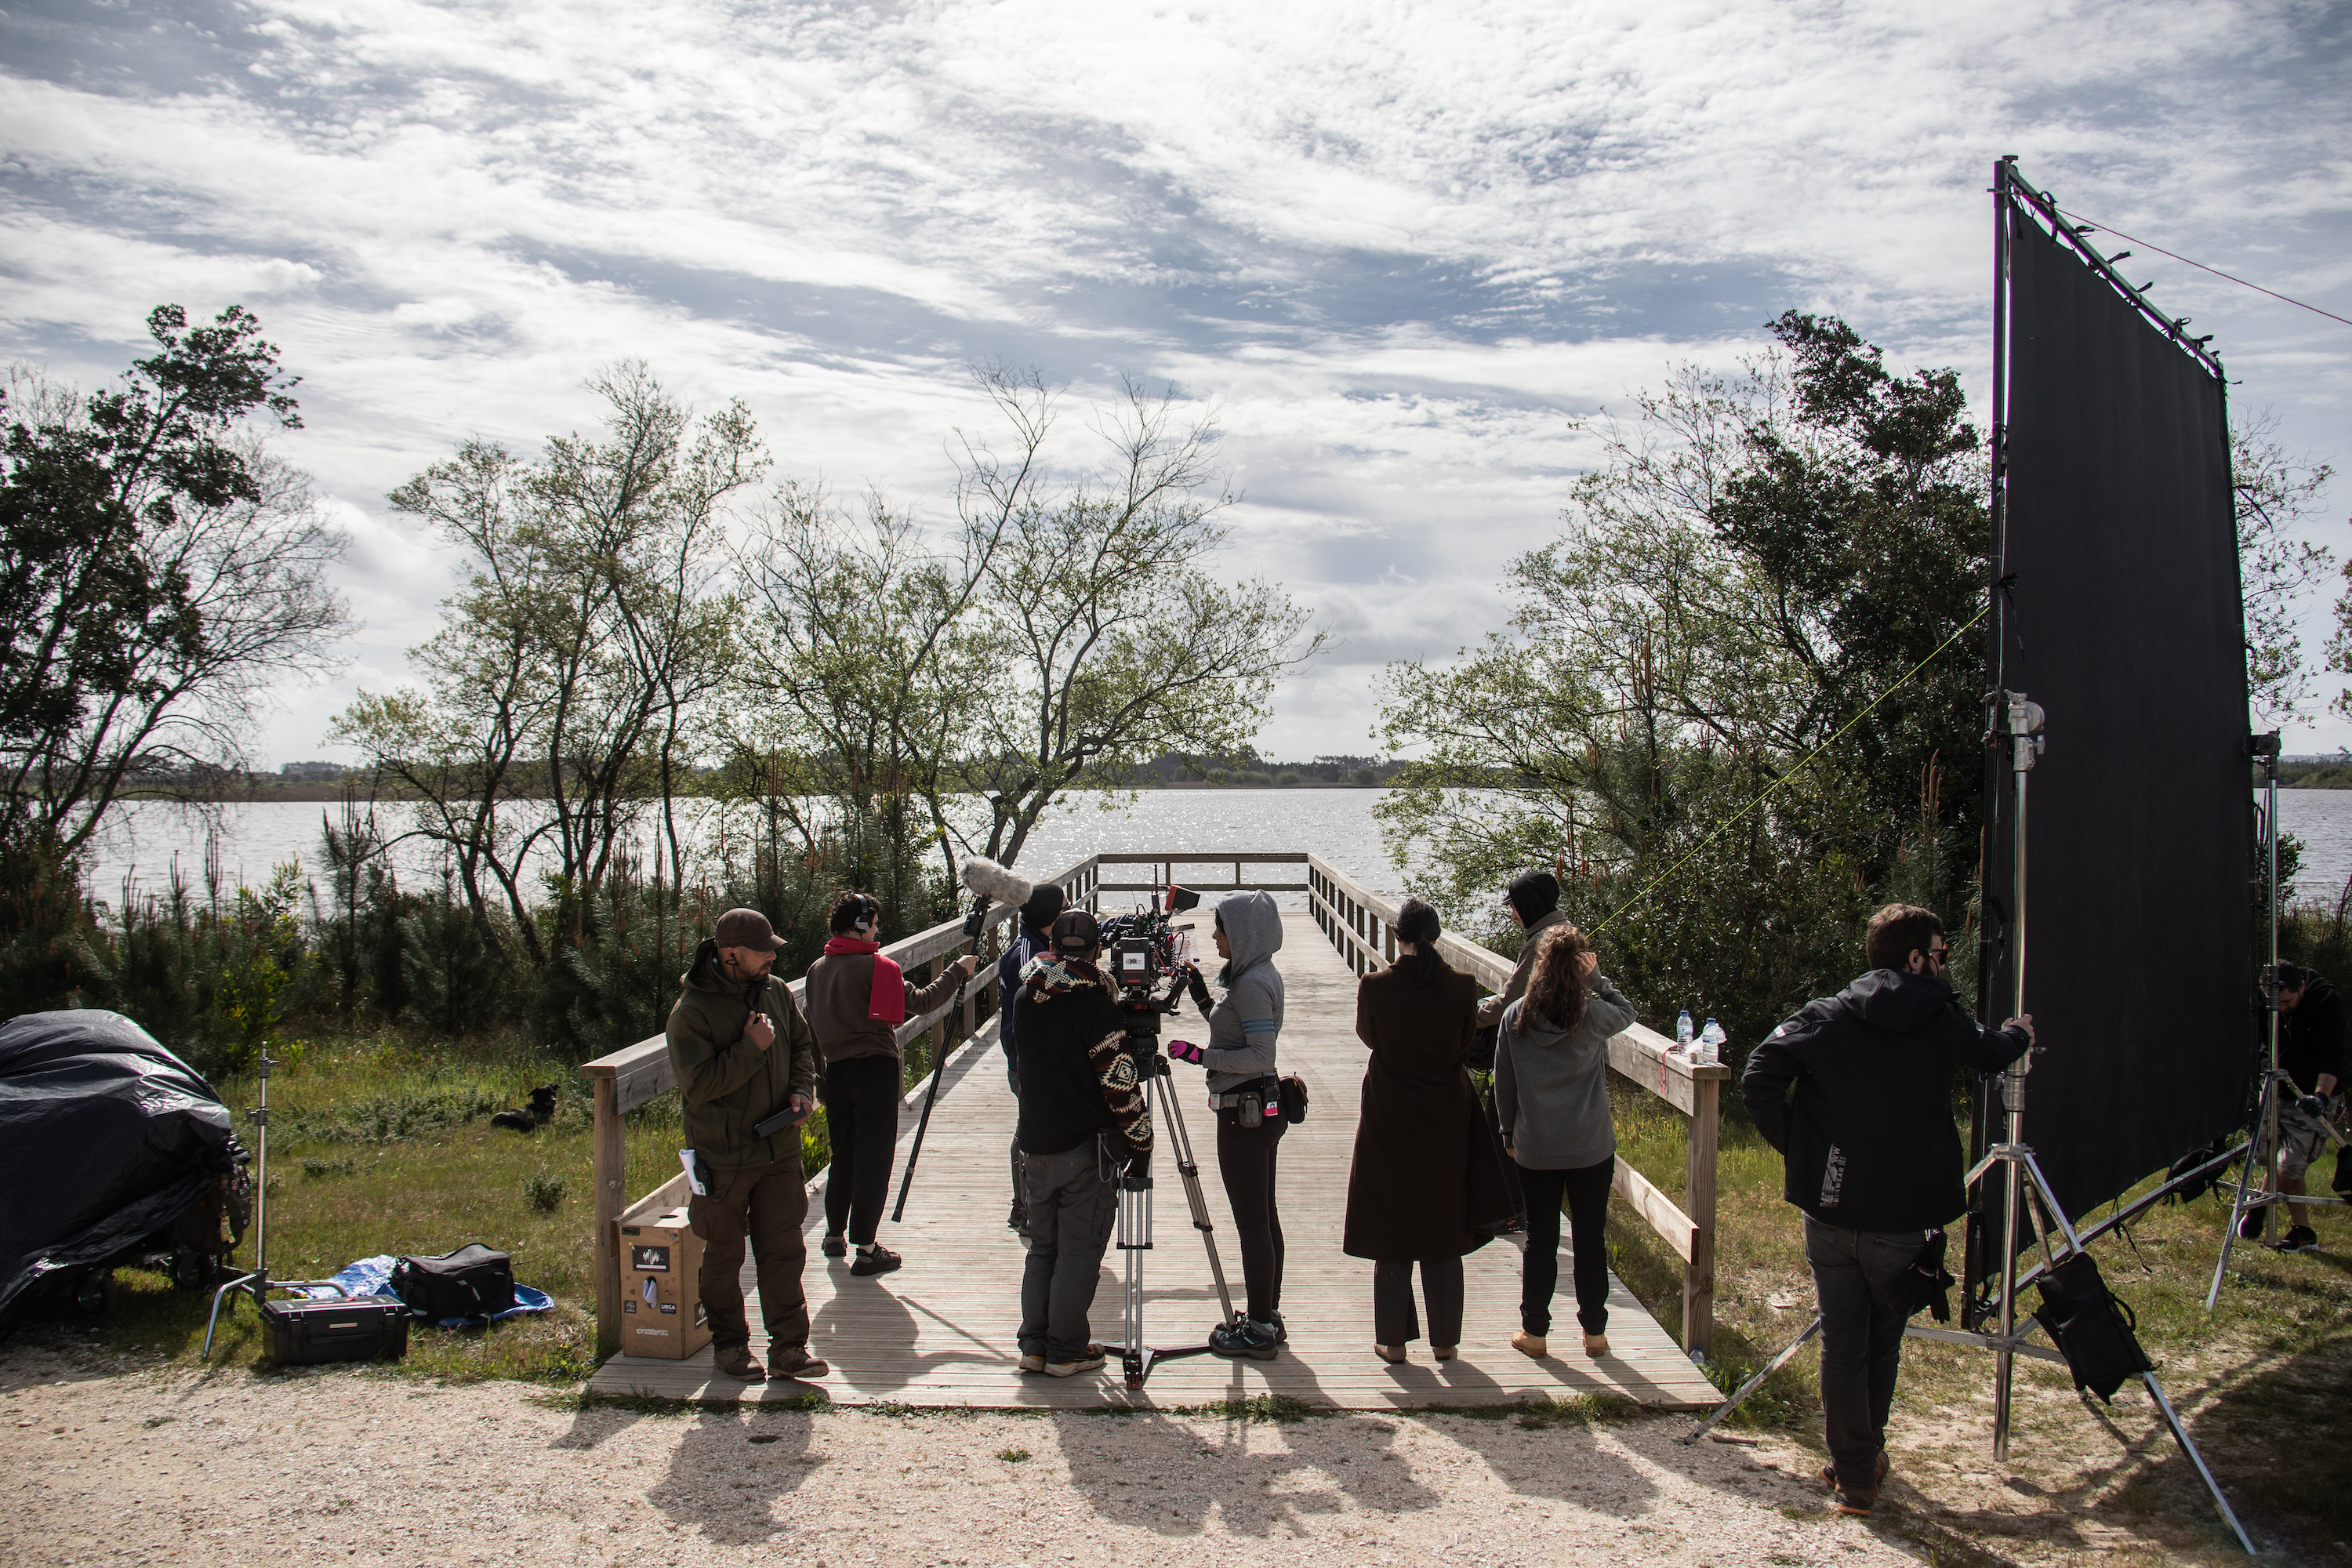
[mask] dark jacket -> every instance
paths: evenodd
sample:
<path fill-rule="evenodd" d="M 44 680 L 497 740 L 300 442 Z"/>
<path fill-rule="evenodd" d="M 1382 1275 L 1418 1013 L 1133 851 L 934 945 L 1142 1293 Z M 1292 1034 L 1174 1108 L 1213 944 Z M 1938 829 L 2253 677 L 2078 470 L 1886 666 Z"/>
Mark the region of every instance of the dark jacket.
<path fill-rule="evenodd" d="M 1741 1095 L 1764 1138 L 1784 1154 L 1786 1199 L 1826 1225 L 1868 1232 L 1926 1231 L 1947 1224 L 1965 1211 L 1963 1156 L 1953 1108 L 1954 1076 L 1963 1068 L 1985 1072 L 2003 1068 L 2024 1053 L 2031 1041 L 2022 1028 L 1988 1029 L 1977 1024 L 1941 978 L 1883 969 L 1863 975 L 1836 996 L 1811 1002 L 1753 1050 L 1741 1081 Z"/>
<path fill-rule="evenodd" d="M 791 1093 L 814 1098 L 817 1073 L 814 1036 L 783 981 L 772 973 L 749 987 L 730 981 L 720 968 L 715 940 L 701 942 L 667 1025 L 667 1048 L 681 1091 L 685 1141 L 715 1167 L 730 1168 L 799 1158 L 800 1141 L 797 1128 L 761 1140 L 753 1131 L 756 1123 L 786 1108 Z M 745 1037 L 744 1028 L 755 1008 L 768 1016 L 775 1026 L 775 1040 L 766 1052 Z"/>
<path fill-rule="evenodd" d="M 1498 1032 L 1494 1083 L 1496 1107 L 1507 1146 L 1518 1165 L 1530 1170 L 1571 1170 L 1598 1164 L 1616 1151 L 1608 1086 L 1608 1041 L 1635 1021 L 1633 1007 L 1604 976 L 1591 975 L 1584 1014 L 1574 1030 L 1561 1031 L 1532 1013 L 1524 995 L 1506 1008 Z"/>
<path fill-rule="evenodd" d="M 1131 1059 L 1121 1047 L 1126 1020 L 1100 985 L 1089 984 L 1066 991 L 1045 994 L 1025 985 L 1017 994 L 1013 1008 L 1022 1044 L 1018 1058 L 1021 1086 L 1016 1139 L 1024 1153 L 1057 1153 L 1077 1148 L 1103 1129 L 1117 1129 L 1129 1151 L 1149 1152 L 1153 1137 Z"/>
<path fill-rule="evenodd" d="M 2317 1093 L 2316 1079 L 2323 1074 L 2334 1075 L 2341 1085 L 2344 1077 L 2345 1009 L 2342 997 L 2327 979 L 2313 973 L 2295 1009 L 2281 1014 L 2279 1037 L 2280 1066 L 2292 1076 L 2300 1094 Z"/>
<path fill-rule="evenodd" d="M 1504 990 L 1485 998 L 1479 1005 L 1476 1021 L 1480 1028 L 1498 1026 L 1505 1007 L 1524 994 L 1528 982 L 1540 933 L 1553 926 L 1564 923 L 1569 917 L 1555 908 L 1527 925 L 1523 942 L 1512 974 Z"/>
<path fill-rule="evenodd" d="M 1015 1001 L 1021 987 L 1021 973 L 1027 961 L 1046 947 L 1047 937 L 1033 931 L 1022 930 L 995 966 L 999 983 L 998 1012 L 1000 1044 L 1009 1062 L 1018 1066 L 1015 1018 Z"/>
<path fill-rule="evenodd" d="M 870 1016 L 876 953 L 837 953 L 818 957 L 806 977 L 807 1014 L 822 1054 L 823 1066 L 866 1057 L 901 1058 L 894 1026 Z M 948 1001 L 964 976 L 953 966 L 923 988 L 903 979 L 905 1016 L 913 1020 Z"/>
<path fill-rule="evenodd" d="M 1475 1036 L 1477 987 L 1472 977 L 1448 968 L 1424 983 L 1407 959 L 1360 981 L 1356 1032 L 1370 1050 L 1347 1197 L 1342 1249 L 1349 1256 L 1377 1259 L 1405 1259 L 1459 1256 L 1478 1248 L 1513 1210 L 1496 1149 L 1463 1058 Z"/>

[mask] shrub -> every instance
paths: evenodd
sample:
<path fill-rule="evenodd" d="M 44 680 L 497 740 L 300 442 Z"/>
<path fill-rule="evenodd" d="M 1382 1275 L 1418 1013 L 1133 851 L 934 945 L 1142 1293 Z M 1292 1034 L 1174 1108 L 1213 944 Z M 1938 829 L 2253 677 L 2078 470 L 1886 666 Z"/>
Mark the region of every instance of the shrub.
<path fill-rule="evenodd" d="M 567 1192 L 567 1183 L 542 1171 L 534 1173 L 525 1182 L 524 1195 L 531 1206 L 541 1212 L 552 1213 L 562 1205 Z"/>

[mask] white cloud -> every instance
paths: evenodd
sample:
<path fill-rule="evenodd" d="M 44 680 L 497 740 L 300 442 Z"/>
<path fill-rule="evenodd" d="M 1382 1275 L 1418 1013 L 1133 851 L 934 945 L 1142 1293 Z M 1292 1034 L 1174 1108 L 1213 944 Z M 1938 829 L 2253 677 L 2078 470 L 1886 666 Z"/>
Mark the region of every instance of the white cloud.
<path fill-rule="evenodd" d="M 257 302 L 304 384 L 306 429 L 289 447 L 341 502 L 355 543 L 350 589 L 369 623 L 354 672 L 421 637 L 447 583 L 448 562 L 382 506 L 384 491 L 471 433 L 524 444 L 593 417 L 580 378 L 601 362 L 640 355 L 701 404 L 746 395 L 786 470 L 853 489 L 871 479 L 943 516 L 949 428 L 983 416 L 961 384 L 966 362 L 1000 356 L 1090 388 L 1140 372 L 1219 405 L 1245 504 L 1234 510 L 1236 570 L 1269 572 L 1340 620 L 1367 660 L 1458 644 L 1496 616 L 1502 563 L 1554 528 L 1569 477 L 1594 450 L 1568 424 L 1693 358 L 1727 363 L 1785 307 L 1839 310 L 1904 363 L 1953 363 L 1983 384 L 1990 160 L 2013 151 L 2071 206 L 2352 315 L 2347 100 L 2320 11 L 2287 4 L 1739 5 L 1715 0 L 1107 7 L 1067 0 L 944 1 L 895 10 L 803 5 L 258 0 L 235 10 L 133 9 L 137 26 L 51 30 L 0 74 L 0 336 L 87 382 L 113 374 L 150 304 Z M 2219 332 L 2243 404 L 2280 408 L 2289 441 L 2329 457 L 2346 425 L 2352 334 L 2158 258 L 2159 297 Z M 1357 750 L 1370 712 L 1366 665 L 1346 652 L 1285 689 L 1279 735 L 1300 750 Z M 315 692 L 272 730 L 273 753 L 315 754 Z"/>

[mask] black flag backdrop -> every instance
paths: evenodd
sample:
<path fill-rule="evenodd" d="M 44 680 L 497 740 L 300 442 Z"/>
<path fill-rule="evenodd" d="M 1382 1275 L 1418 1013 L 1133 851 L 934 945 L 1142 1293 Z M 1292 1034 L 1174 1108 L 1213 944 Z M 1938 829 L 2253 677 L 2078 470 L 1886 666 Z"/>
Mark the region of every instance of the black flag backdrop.
<path fill-rule="evenodd" d="M 2029 1076 L 2024 1135 L 2070 1215 L 2080 1215 L 2237 1124 L 2255 1033 L 2248 696 L 2223 388 L 2213 370 L 2160 329 L 2070 245 L 2046 233 L 2020 197 L 2000 213 L 2010 230 L 2006 507 L 1994 577 L 2014 577 L 1996 604 L 1997 681 L 2047 710 L 2046 752 L 2029 775 L 2025 1002 L 2044 1047 Z M 2015 805 L 2005 746 L 1988 779 L 1997 787 L 1985 862 L 1989 940 L 2014 904 L 2010 885 Z M 2005 942 L 1990 973 L 1990 1019 L 2009 1015 L 2016 944 Z"/>

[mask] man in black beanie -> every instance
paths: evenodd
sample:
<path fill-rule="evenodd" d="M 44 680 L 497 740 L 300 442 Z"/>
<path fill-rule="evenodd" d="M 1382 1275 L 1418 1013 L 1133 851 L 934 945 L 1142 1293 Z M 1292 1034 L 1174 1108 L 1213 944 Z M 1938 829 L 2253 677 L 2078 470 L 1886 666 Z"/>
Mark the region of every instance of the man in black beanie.
<path fill-rule="evenodd" d="M 1031 958 L 1051 947 L 1051 928 L 1065 908 L 1066 893 L 1059 885 L 1039 884 L 1020 909 L 1018 933 L 997 965 L 1000 985 L 999 1018 L 1000 1042 L 1006 1057 L 1009 1084 L 1017 1104 L 1021 1095 L 1021 1079 L 1015 1036 L 1015 1000 L 1022 985 L 1022 969 Z M 1029 1236 L 1028 1211 L 1025 1194 L 1024 1157 L 1016 1131 L 1010 1152 L 1012 1203 L 1008 1226 L 1026 1241 Z"/>
<path fill-rule="evenodd" d="M 1465 1064 L 1478 1070 L 1492 1071 L 1496 1028 L 1505 1010 L 1526 992 L 1540 932 L 1567 920 L 1558 910 L 1559 882 L 1550 873 L 1538 869 L 1522 873 L 1507 887 L 1504 902 L 1527 932 L 1514 971 L 1505 989 L 1483 1000 L 1476 1012 L 1477 1042 Z M 1501 1162 L 1515 1216 L 1506 1231 L 1523 1229 L 1527 1204 L 1517 1163 L 1506 1156 Z M 1488 1123 L 1497 1151 L 1504 1147 L 1498 1107 L 1491 1089 L 1485 1098 Z"/>
<path fill-rule="evenodd" d="M 1504 902 L 1525 930 L 1526 936 L 1507 987 L 1481 1003 L 1475 1018 L 1481 1029 L 1495 1027 L 1507 1005 L 1525 993 L 1540 932 L 1566 920 L 1558 909 L 1559 885 L 1549 872 L 1535 870 L 1521 874 L 1507 886 Z"/>

